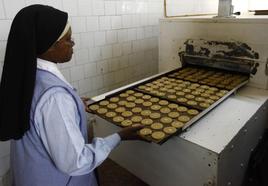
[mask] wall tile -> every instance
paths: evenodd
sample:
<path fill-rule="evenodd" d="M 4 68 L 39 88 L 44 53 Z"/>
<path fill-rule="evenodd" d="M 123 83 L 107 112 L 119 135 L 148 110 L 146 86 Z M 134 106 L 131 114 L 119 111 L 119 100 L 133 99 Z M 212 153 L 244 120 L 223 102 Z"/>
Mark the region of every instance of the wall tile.
<path fill-rule="evenodd" d="M 84 78 L 84 66 L 82 65 L 77 66 L 79 65 L 76 66 L 71 69 L 71 80 L 72 82 L 80 80 Z"/>
<path fill-rule="evenodd" d="M 136 40 L 137 38 L 137 29 L 133 28 L 135 29 L 128 29 L 128 41 L 132 40 Z"/>
<path fill-rule="evenodd" d="M 104 81 L 103 79 L 104 83 L 104 87 L 109 87 L 114 84 L 114 82 L 115 76 L 114 78 L 115 74 L 114 76 L 115 73 L 113 72 L 109 72 L 111 73 L 104 74 L 103 78 L 104 76 Z"/>
<path fill-rule="evenodd" d="M 76 64 L 83 64 L 88 63 L 89 59 L 89 55 L 88 50 L 87 48 L 85 48 L 81 49 L 75 50 L 74 55 L 75 53 L 75 58 Z"/>
<path fill-rule="evenodd" d="M 107 44 L 117 43 L 118 39 L 117 41 L 117 31 L 115 30 L 110 30 L 112 31 L 107 31 L 106 34 L 106 38 Z"/>
<path fill-rule="evenodd" d="M 63 5 L 62 0 L 46 0 L 46 2 L 48 5 L 58 9 L 63 10 Z"/>
<path fill-rule="evenodd" d="M 105 1 L 105 5 L 104 3 L 105 7 L 105 15 L 115 15 L 116 13 L 116 1 Z"/>
<path fill-rule="evenodd" d="M 111 21 L 110 16 L 100 16 L 99 19 L 99 29 L 102 30 L 107 30 L 111 29 Z"/>
<path fill-rule="evenodd" d="M 1 0 L 0 3 L 0 19 L 5 19 L 5 10 L 3 6 L 3 1 Z"/>
<path fill-rule="evenodd" d="M 0 41 L 3 40 L 7 40 L 11 24 L 11 20 L 0 20 L 0 31 L 1 29 L 0 36 Z"/>
<path fill-rule="evenodd" d="M 94 33 L 92 32 L 88 32 L 84 33 L 81 33 L 81 48 L 86 48 L 93 47 L 94 45 Z"/>
<path fill-rule="evenodd" d="M 90 16 L 92 17 L 87 17 L 87 31 L 98 31 L 99 29 L 99 21 L 97 16 Z"/>
<path fill-rule="evenodd" d="M 78 15 L 92 15 L 92 1 L 90 0 L 78 0 Z"/>
<path fill-rule="evenodd" d="M 0 41 L 0 62 L 3 62 L 4 60 L 6 48 L 6 41 Z"/>
<path fill-rule="evenodd" d="M 77 33 L 86 32 L 87 28 L 86 27 L 86 18 L 84 17 L 73 17 L 71 20 L 72 29 L 73 33 Z"/>
<path fill-rule="evenodd" d="M 92 5 L 93 15 L 104 15 L 104 1 L 102 0 L 93 0 Z"/>
<path fill-rule="evenodd" d="M 25 0 L 27 6 L 34 4 L 45 4 L 46 3 L 45 0 Z"/>
<path fill-rule="evenodd" d="M 103 59 L 105 59 L 113 57 L 113 54 L 112 45 L 106 45 L 108 46 L 103 46 L 101 49 L 102 60 Z"/>
<path fill-rule="evenodd" d="M 98 61 L 97 64 L 97 70 L 98 74 L 103 74 L 107 73 L 109 69 L 108 65 L 108 61 L 106 60 L 102 61 Z"/>
<path fill-rule="evenodd" d="M 122 25 L 122 23 L 121 16 L 111 16 L 111 25 L 112 29 L 121 29 Z"/>
<path fill-rule="evenodd" d="M 71 81 L 70 68 L 64 68 L 66 69 L 62 69 L 60 70 L 63 75 L 68 82 L 72 82 Z"/>
<path fill-rule="evenodd" d="M 91 91 L 92 89 L 92 79 L 90 78 L 86 78 L 88 79 L 83 79 L 79 81 L 79 84 L 80 94 L 84 94 Z"/>
<path fill-rule="evenodd" d="M 84 69 L 85 71 L 85 76 L 86 78 L 98 75 L 97 70 L 97 64 L 95 63 L 89 63 L 91 64 L 86 64 Z"/>
<path fill-rule="evenodd" d="M 132 51 L 132 43 L 130 42 L 125 42 L 123 43 L 122 44 L 122 51 L 123 55 L 126 55 L 131 53 Z"/>
<path fill-rule="evenodd" d="M 120 29 L 122 30 L 118 30 L 118 41 L 121 42 L 128 41 L 128 30 L 126 29 Z"/>
<path fill-rule="evenodd" d="M 106 36 L 105 31 L 101 31 L 99 32 L 95 32 L 95 46 L 100 46 L 105 45 L 106 41 Z"/>
<path fill-rule="evenodd" d="M 129 61 L 128 56 L 122 56 L 121 58 L 120 56 L 119 63 L 119 67 L 120 69 L 127 68 L 129 65 Z"/>
<path fill-rule="evenodd" d="M 97 90 L 103 88 L 103 77 L 101 74 L 100 76 L 96 76 L 92 78 L 92 86 L 93 90 Z"/>
<path fill-rule="evenodd" d="M 70 0 L 65 0 L 61 1 L 63 2 L 63 10 L 67 11 L 70 17 L 71 16 L 77 16 L 78 14 L 78 1 Z"/>
<path fill-rule="evenodd" d="M 91 48 L 89 49 L 90 61 L 96 61 L 101 59 L 101 51 L 100 47 L 93 47 L 95 48 Z"/>
<path fill-rule="evenodd" d="M 122 45 L 120 44 L 117 44 L 113 45 L 112 49 L 113 57 L 120 57 L 122 54 Z"/>
<path fill-rule="evenodd" d="M 17 13 L 19 10 L 26 6 L 26 4 L 24 0 L 16 0 L 15 4 L 14 1 L 8 0 L 3 0 L 5 9 L 6 17 L 9 19 L 13 19 L 13 18 Z M 0 30 L 2 31 L 1 28 Z"/>

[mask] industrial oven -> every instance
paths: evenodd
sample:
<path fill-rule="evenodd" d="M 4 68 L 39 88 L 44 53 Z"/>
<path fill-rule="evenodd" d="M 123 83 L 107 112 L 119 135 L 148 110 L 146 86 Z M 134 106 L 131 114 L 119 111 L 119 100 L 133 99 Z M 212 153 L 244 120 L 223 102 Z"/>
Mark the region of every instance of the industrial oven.
<path fill-rule="evenodd" d="M 268 53 L 264 49 L 268 44 L 268 37 L 266 36 L 259 40 L 255 36 L 264 36 L 263 32 L 268 29 L 268 19 L 221 19 L 199 18 L 160 19 L 159 60 L 159 74 L 93 98 L 96 102 L 89 106 L 93 114 L 91 120 L 96 129 L 96 135 L 106 135 L 116 131 L 120 128 L 140 123 L 146 126 L 139 134 L 153 143 L 135 142 L 122 143 L 109 157 L 149 184 L 162 186 L 173 185 L 188 186 L 211 185 L 240 185 L 242 181 L 250 154 L 260 139 L 267 124 L 267 100 L 268 96 L 266 70 Z"/>

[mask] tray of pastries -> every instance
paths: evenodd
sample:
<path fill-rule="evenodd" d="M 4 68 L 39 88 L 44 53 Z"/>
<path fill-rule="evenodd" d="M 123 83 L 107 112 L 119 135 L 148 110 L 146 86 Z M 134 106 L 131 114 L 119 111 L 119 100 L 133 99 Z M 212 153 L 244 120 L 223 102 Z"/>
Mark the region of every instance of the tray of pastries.
<path fill-rule="evenodd" d="M 136 90 L 153 95 L 170 100 L 179 104 L 195 108 L 195 109 L 204 110 L 206 109 L 215 102 L 227 94 L 228 90 L 215 87 L 188 81 L 186 80 L 172 78 L 170 77 L 163 76 L 158 78 L 157 78 L 146 83 L 141 84 L 135 87 Z"/>
<path fill-rule="evenodd" d="M 168 74 L 168 77 L 179 79 L 182 79 L 193 82 L 196 82 L 207 85 L 212 86 L 223 89 L 231 90 L 243 82 L 249 79 L 249 75 L 240 74 L 232 72 L 220 70 L 191 67 L 186 67 L 173 72 Z"/>
<path fill-rule="evenodd" d="M 146 126 L 139 131 L 139 135 L 150 141 L 160 144 L 164 142 L 172 136 L 181 132 L 184 125 L 189 122 L 201 112 L 201 110 L 190 107 L 185 106 L 159 97 L 150 95 L 133 89 L 128 89 L 112 95 L 98 102 L 88 105 L 91 112 L 112 123 L 118 126 L 123 127 L 127 127 L 132 125 L 139 124 Z"/>

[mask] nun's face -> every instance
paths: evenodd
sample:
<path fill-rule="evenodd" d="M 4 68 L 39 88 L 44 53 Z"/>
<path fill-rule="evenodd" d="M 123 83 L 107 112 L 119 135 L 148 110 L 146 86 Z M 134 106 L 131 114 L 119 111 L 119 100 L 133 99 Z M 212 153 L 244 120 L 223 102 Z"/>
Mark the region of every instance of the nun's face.
<path fill-rule="evenodd" d="M 54 59 L 59 63 L 62 63 L 70 61 L 72 57 L 73 51 L 74 42 L 73 41 L 71 37 L 72 33 L 71 28 L 67 32 L 64 37 L 62 37 L 59 41 L 55 43 L 54 47 L 55 53 L 55 57 L 58 59 Z"/>

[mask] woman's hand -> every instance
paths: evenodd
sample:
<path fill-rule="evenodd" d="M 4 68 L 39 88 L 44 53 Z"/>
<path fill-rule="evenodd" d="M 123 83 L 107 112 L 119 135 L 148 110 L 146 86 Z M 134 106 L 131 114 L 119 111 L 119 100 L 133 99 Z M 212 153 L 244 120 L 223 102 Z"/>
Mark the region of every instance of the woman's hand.
<path fill-rule="evenodd" d="M 83 102 L 85 107 L 85 111 L 87 112 L 91 111 L 90 110 L 88 107 L 87 101 L 90 101 L 90 98 L 85 97 L 81 97 L 81 99 Z"/>
<path fill-rule="evenodd" d="M 118 132 L 119 136 L 120 136 L 122 141 L 125 140 L 140 140 L 148 142 L 149 141 L 143 138 L 139 135 L 138 136 L 138 131 L 143 128 L 144 128 L 144 126 L 139 124 L 137 124 L 137 125 L 129 127 L 127 127 Z"/>

